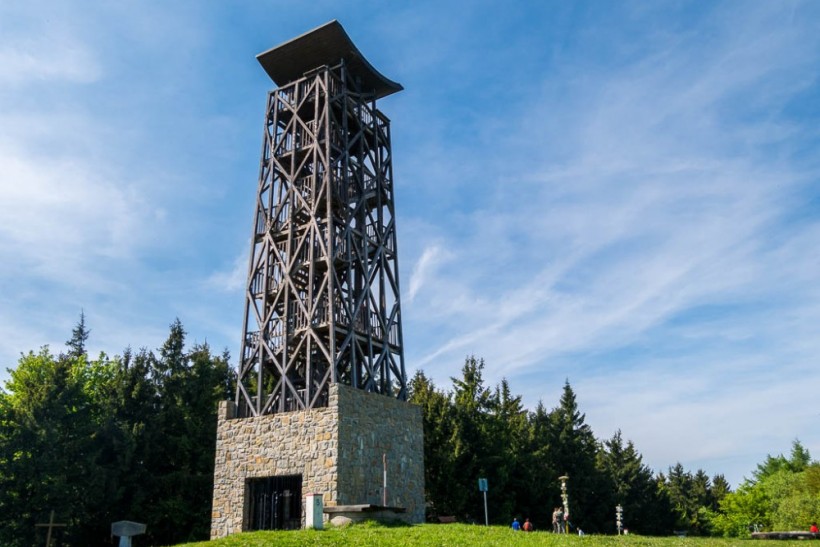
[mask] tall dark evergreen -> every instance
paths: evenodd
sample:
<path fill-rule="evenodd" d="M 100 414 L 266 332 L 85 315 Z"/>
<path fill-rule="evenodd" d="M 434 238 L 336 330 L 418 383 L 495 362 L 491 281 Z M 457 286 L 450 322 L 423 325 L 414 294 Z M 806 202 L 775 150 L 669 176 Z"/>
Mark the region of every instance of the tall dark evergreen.
<path fill-rule="evenodd" d="M 66 346 L 69 348 L 68 355 L 70 357 L 79 357 L 86 354 L 86 344 L 91 332 L 87 327 L 85 321 L 84 310 L 81 310 L 79 321 L 72 331 L 72 337 L 66 342 Z"/>
<path fill-rule="evenodd" d="M 668 502 L 659 492 L 654 474 L 642 461 L 642 457 L 631 441 L 624 442 L 619 429 L 612 438 L 602 443 L 597 460 L 599 469 L 608 480 L 610 490 L 606 504 L 610 512 L 605 522 L 604 531 L 610 533 L 616 530 L 615 513 L 615 506 L 620 505 L 623 510 L 623 527 L 633 532 L 648 535 L 658 535 L 669 533 L 673 528 L 668 516 L 672 513 Z M 607 497 L 602 497 L 602 504 Z"/>
<path fill-rule="evenodd" d="M 433 382 L 420 370 L 414 376 L 409 384 L 410 394 L 409 401 L 421 407 L 423 419 L 425 475 L 425 494 L 429 517 L 457 515 L 460 511 L 459 502 L 455 495 L 458 489 L 453 488 L 456 469 L 454 453 L 453 405 L 448 395 L 437 390 Z"/>
<path fill-rule="evenodd" d="M 675 524 L 675 529 L 694 535 L 708 535 L 711 531 L 711 525 L 708 512 L 716 506 L 715 491 L 708 476 L 703 470 L 698 469 L 694 474 L 686 470 L 679 461 L 674 466 L 670 467 L 661 487 L 668 497 L 674 509 L 676 517 Z M 725 488 L 722 483 L 719 488 Z"/>
<path fill-rule="evenodd" d="M 506 379 L 504 378 L 493 394 L 487 434 L 491 452 L 487 460 L 487 474 L 491 475 L 494 481 L 494 492 L 501 494 L 494 496 L 494 513 L 505 522 L 515 516 L 526 518 L 536 509 L 530 502 L 530 488 L 537 477 L 530 468 L 525 455 L 529 438 L 529 425 L 527 419 L 527 413 L 522 404 L 521 396 L 514 396 Z"/>
<path fill-rule="evenodd" d="M 730 485 L 723 474 L 717 474 L 712 478 L 711 491 L 711 497 L 712 505 L 710 509 L 717 510 L 721 501 L 724 499 L 727 494 L 731 493 L 731 489 Z"/>
<path fill-rule="evenodd" d="M 677 530 L 688 531 L 691 525 L 694 511 L 696 510 L 690 502 L 690 498 L 689 494 L 692 487 L 692 475 L 683 466 L 679 461 L 674 466 L 670 467 L 664 484 L 664 488 L 676 513 L 676 519 L 675 526 Z"/>
<path fill-rule="evenodd" d="M 607 492 L 606 482 L 596 466 L 597 442 L 589 425 L 585 424 L 585 416 L 578 408 L 575 394 L 567 380 L 558 406 L 550 414 L 553 439 L 551 443 L 554 465 L 559 473 L 569 476 L 570 520 L 574 527 L 580 527 L 589 532 L 603 532 L 603 524 L 606 519 L 606 508 L 599 501 L 602 494 Z M 559 505 L 557 485 L 552 487 L 556 493 L 555 505 Z"/>
<path fill-rule="evenodd" d="M 157 394 L 155 411 L 146 424 L 146 441 L 151 449 L 145 454 L 147 465 L 153 474 L 145 508 L 147 518 L 153 525 L 148 535 L 158 541 L 170 543 L 196 540 L 208 536 L 210 519 L 209 507 L 213 482 L 213 449 L 216 432 L 216 407 L 219 400 L 224 399 L 231 375 L 227 361 L 220 357 L 213 357 L 207 344 L 196 344 L 189 353 L 185 351 L 185 331 L 178 318 L 171 324 L 168 338 L 158 350 L 159 356 L 150 359 L 150 377 Z M 192 504 L 190 500 L 199 500 L 199 504 Z"/>
<path fill-rule="evenodd" d="M 556 467 L 553 448 L 555 442 L 550 413 L 540 400 L 535 410 L 528 415 L 529 433 L 528 443 L 522 462 L 524 472 L 530 478 L 529 511 L 529 517 L 535 521 L 542 529 L 550 529 L 553 508 L 560 503 L 560 499 L 556 497 L 559 493 L 557 489 L 559 483 L 558 478 L 561 474 Z"/>
<path fill-rule="evenodd" d="M 692 477 L 692 481 L 691 490 L 689 494 L 690 502 L 694 512 L 691 531 L 697 535 L 709 535 L 710 531 L 710 525 L 708 516 L 703 509 L 710 510 L 716 506 L 712 491 L 712 486 L 710 478 L 702 469 L 698 469 Z"/>
<path fill-rule="evenodd" d="M 461 378 L 452 378 L 454 390 L 453 395 L 453 431 L 454 483 L 463 486 L 452 493 L 454 509 L 466 518 L 481 518 L 483 511 L 482 496 L 472 484 L 480 477 L 487 477 L 490 467 L 491 454 L 488 448 L 488 424 L 492 401 L 491 391 L 484 386 L 483 375 L 484 361 L 470 356 L 463 365 Z"/>

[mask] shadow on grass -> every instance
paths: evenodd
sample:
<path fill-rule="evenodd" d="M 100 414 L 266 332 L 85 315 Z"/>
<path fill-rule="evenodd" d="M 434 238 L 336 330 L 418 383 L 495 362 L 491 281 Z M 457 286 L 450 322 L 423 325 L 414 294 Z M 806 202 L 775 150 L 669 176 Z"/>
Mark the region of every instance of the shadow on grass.
<path fill-rule="evenodd" d="M 330 529 L 334 528 L 339 529 L 366 529 L 389 528 L 409 528 L 415 525 L 397 519 L 397 520 L 384 521 L 366 520 L 359 522 L 354 522 L 338 526 L 329 523 L 325 523 L 325 527 Z"/>

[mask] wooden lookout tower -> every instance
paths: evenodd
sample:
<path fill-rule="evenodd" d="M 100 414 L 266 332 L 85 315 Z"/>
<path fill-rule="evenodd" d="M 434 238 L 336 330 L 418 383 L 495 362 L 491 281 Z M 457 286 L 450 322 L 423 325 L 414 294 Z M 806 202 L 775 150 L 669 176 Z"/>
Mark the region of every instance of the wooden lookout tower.
<path fill-rule="evenodd" d="M 269 92 L 245 306 L 245 320 L 236 403 L 242 417 L 327 406 L 330 383 L 340 383 L 406 400 L 406 376 L 403 357 L 389 120 L 376 107 L 376 100 L 403 89 L 377 72 L 356 49 L 339 23 L 335 21 L 257 56 L 260 63 L 279 88 Z"/>
<path fill-rule="evenodd" d="M 212 530 L 213 537 L 248 529 L 296 527 L 304 523 L 304 491 L 322 494 L 326 505 L 388 502 L 381 480 L 383 460 L 397 465 L 395 480 L 410 483 L 410 490 L 390 489 L 392 504 L 407 507 L 410 521 L 423 519 L 423 469 L 419 410 L 407 404 L 407 381 L 403 355 L 390 128 L 390 121 L 376 108 L 376 101 L 404 89 L 371 66 L 336 20 L 256 56 L 277 87 L 268 94 L 245 299 L 245 313 L 235 402 L 220 407 Z"/>

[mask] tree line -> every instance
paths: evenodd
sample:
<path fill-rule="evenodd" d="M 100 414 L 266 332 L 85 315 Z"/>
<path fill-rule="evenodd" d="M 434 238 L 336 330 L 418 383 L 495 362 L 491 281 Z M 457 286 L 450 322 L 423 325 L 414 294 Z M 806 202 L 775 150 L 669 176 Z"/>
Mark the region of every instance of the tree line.
<path fill-rule="evenodd" d="M 509 523 L 514 517 L 529 518 L 540 529 L 551 528 L 553 509 L 561 504 L 560 476 L 568 476 L 569 522 L 573 528 L 581 528 L 587 533 L 614 533 L 616 529 L 616 506 L 620 504 L 623 509 L 625 527 L 643 534 L 667 534 L 687 524 L 684 508 L 706 505 L 715 507 L 729 487 L 721 474 L 710 480 L 703 471 L 697 471 L 697 482 L 679 464 L 666 475 L 655 475 L 631 441 L 625 440 L 620 430 L 604 441 L 597 440 L 578 407 L 575 393 L 567 380 L 557 405 L 549 411 L 540 401 L 533 412 L 524 409 L 520 396 L 513 395 L 506 379 L 492 389 L 483 381 L 484 361 L 470 356 L 462 367 L 461 376 L 452 378 L 453 390 L 446 392 L 438 389 L 420 370 L 411 381 L 411 400 L 423 408 L 425 441 L 426 492 L 430 516 L 453 515 L 462 520 L 483 522 L 483 499 L 475 484 L 477 477 L 486 477 L 490 485 L 488 507 L 491 523 Z"/>
<path fill-rule="evenodd" d="M 541 529 L 550 529 L 553 509 L 561 504 L 560 476 L 568 476 L 570 524 L 589 533 L 616 533 L 616 505 L 623 507 L 624 528 L 647 536 L 672 534 L 746 536 L 754 529 L 807 529 L 811 522 L 820 520 L 820 466 L 796 440 L 790 458 L 770 456 L 734 493 L 722 473 L 709 477 L 703 470 L 687 471 L 680 462 L 657 474 L 645 464 L 637 448 L 618 431 L 609 439 L 597 440 L 577 404 L 576 395 L 567 380 L 558 404 L 549 411 L 540 401 L 533 412 L 522 407 L 521 396 L 513 395 L 506 379 L 492 388 L 483 382 L 484 361 L 468 356 L 450 391 L 441 390 L 419 370 L 410 383 L 411 401 L 422 406 L 425 443 L 426 500 L 431 521 L 438 516 L 454 516 L 464 521 L 484 522 L 482 493 L 477 488 L 477 477 L 489 479 L 488 511 L 491 523 L 508 524 L 514 517 L 529 518 Z"/>
<path fill-rule="evenodd" d="M 227 352 L 214 354 L 206 343 L 186 347 L 186 333 L 179 319 L 171 323 L 167 339 L 157 351 L 126 349 L 121 356 L 90 358 L 85 349 L 89 332 L 83 314 L 63 352 L 55 355 L 47 347 L 22 355 L 0 392 L 0 546 L 21 547 L 44 543 L 44 531 L 34 524 L 47 522 L 52 509 L 58 522 L 65 523 L 60 539 L 62 546 L 111 546 L 110 523 L 129 519 L 148 524 L 144 543 L 162 545 L 205 539 L 209 536 L 217 403 L 234 395 L 236 378 Z M 589 533 L 615 533 L 615 505 L 622 505 L 625 527 L 640 534 L 664 535 L 680 530 L 690 534 L 744 536 L 752 529 L 804 529 L 811 520 L 820 520 L 820 466 L 796 440 L 790 457 L 769 456 L 734 493 L 722 475 L 709 476 L 700 469 L 690 473 L 679 463 L 658 474 L 648 467 L 634 444 L 617 431 L 610 439 L 598 440 L 587 423 L 568 380 L 556 406 L 548 410 L 542 403 L 528 411 L 505 379 L 492 388 L 484 383 L 484 360 L 469 356 L 448 391 L 440 389 L 420 370 L 410 381 L 410 401 L 423 408 L 425 487 L 429 518 L 452 515 L 465 522 L 483 522 L 483 499 L 476 480 L 485 477 L 489 483 L 488 507 L 491 524 L 509 524 L 513 517 L 530 518 L 541 531 L 550 527 L 553 508 L 561 504 L 559 476 L 568 475 L 570 524 Z"/>
<path fill-rule="evenodd" d="M 56 522 L 67 524 L 60 534 L 60 545 L 91 547 L 114 544 L 110 532 L 111 522 L 126 520 L 148 523 L 147 532 L 140 540 L 157 546 L 208 538 L 213 477 L 217 401 L 233 397 L 234 379 L 227 352 L 216 356 L 205 343 L 185 348 L 185 330 L 178 319 L 170 327 L 168 338 L 157 351 L 125 349 L 122 356 L 89 358 L 84 347 L 90 333 L 82 315 L 65 352 L 54 356 L 47 347 L 22 355 L 0 394 L 0 546 L 28 547 L 45 543 L 45 531 L 34 524 L 47 522 L 53 509 Z"/>

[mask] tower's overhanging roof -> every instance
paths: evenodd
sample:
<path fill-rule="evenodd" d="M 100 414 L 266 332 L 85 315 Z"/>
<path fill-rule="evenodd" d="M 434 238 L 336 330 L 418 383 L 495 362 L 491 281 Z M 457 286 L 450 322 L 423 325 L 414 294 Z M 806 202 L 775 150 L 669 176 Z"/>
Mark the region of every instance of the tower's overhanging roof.
<path fill-rule="evenodd" d="M 365 58 L 353 43 L 341 25 L 336 19 L 304 34 L 257 55 L 257 59 L 273 81 L 281 87 L 302 77 L 306 72 L 325 65 L 334 66 L 344 59 L 348 70 L 360 79 L 362 92 L 374 91 L 377 99 L 402 90 L 402 86 L 379 73 Z"/>

